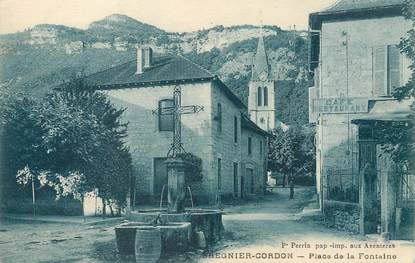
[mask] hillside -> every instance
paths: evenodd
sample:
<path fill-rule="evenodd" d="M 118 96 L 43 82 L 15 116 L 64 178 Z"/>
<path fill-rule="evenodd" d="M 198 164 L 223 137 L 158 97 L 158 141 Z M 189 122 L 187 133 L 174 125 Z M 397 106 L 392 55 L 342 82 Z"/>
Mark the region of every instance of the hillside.
<path fill-rule="evenodd" d="M 247 86 L 250 76 L 250 67 L 259 34 L 263 34 L 271 66 L 272 75 L 277 81 L 277 118 L 288 123 L 305 123 L 307 119 L 307 45 L 303 32 L 284 31 L 274 26 L 266 26 L 261 29 L 250 25 L 227 27 L 220 26 L 193 32 L 179 33 L 171 33 L 123 15 L 115 14 L 94 22 L 85 30 L 58 25 L 38 25 L 24 31 L 0 36 L 0 85 L 23 90 L 40 96 L 50 90 L 50 87 L 67 80 L 72 76 L 82 74 L 90 74 L 134 59 L 137 44 L 151 45 L 157 53 L 180 53 L 218 75 L 243 101 L 247 102 Z"/>

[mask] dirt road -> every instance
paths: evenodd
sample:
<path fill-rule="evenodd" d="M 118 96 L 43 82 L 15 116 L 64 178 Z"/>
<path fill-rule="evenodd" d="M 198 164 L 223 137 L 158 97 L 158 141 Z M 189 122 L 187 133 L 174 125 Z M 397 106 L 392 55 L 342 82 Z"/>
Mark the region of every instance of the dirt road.
<path fill-rule="evenodd" d="M 348 246 L 359 243 L 364 244 L 368 241 L 359 236 L 333 230 L 326 227 L 314 217 L 306 216 L 302 213 L 304 207 L 312 201 L 313 192 L 311 188 L 296 189 L 295 199 L 289 200 L 288 189 L 278 189 L 276 193 L 234 206 L 225 206 L 223 220 L 226 232 L 223 239 L 217 245 L 207 250 L 194 250 L 184 254 L 165 257 L 159 262 L 297 262 L 386 262 L 381 260 L 363 261 L 336 261 L 332 259 L 309 259 L 309 251 L 314 252 L 315 256 L 327 254 L 330 249 L 315 249 L 316 244 L 327 245 L 333 244 L 338 245 L 344 244 Z M 77 224 L 42 223 L 38 222 L 20 222 L 2 219 L 0 223 L 0 262 L 116 262 L 120 262 L 116 249 L 115 242 L 114 223 L 107 223 L 106 225 L 92 226 Z M 388 260 L 387 263 L 398 262 L 407 262 L 401 258 L 406 254 L 400 253 L 398 261 Z M 294 259 L 282 259 L 283 253 L 292 253 Z M 336 248 L 335 249 L 346 256 L 346 249 Z M 238 254 L 246 258 L 233 258 Z M 404 248 L 413 250 L 413 245 Z M 283 243 L 288 244 L 282 249 Z M 386 250 L 375 250 L 378 252 Z"/>
<path fill-rule="evenodd" d="M 332 229 L 325 226 L 323 217 L 317 213 L 304 213 L 303 208 L 312 203 L 314 192 L 312 188 L 296 188 L 295 199 L 289 200 L 289 189 L 278 188 L 275 193 L 239 206 L 227 207 L 223 219 L 226 232 L 225 238 L 213 252 L 203 254 L 199 262 L 281 262 L 285 263 L 316 262 L 332 263 L 341 262 L 411 262 L 415 256 L 413 243 L 405 244 L 389 242 L 394 245 L 394 249 L 365 249 L 365 245 L 374 246 L 383 244 L 362 236 L 350 234 Z M 396 257 L 396 259 L 386 260 L 381 258 L 373 259 L 384 253 Z"/>

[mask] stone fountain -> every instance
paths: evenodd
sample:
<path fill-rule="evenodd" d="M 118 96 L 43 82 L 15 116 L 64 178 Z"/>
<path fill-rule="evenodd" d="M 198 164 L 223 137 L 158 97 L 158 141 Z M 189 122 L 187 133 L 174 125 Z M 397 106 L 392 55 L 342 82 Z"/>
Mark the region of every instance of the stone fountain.
<path fill-rule="evenodd" d="M 187 187 L 185 181 L 185 172 L 186 162 L 179 158 L 168 158 L 166 162 L 168 178 L 167 193 L 167 209 L 162 209 L 161 204 L 159 209 L 134 211 L 130 212 L 129 220 L 132 222 L 142 222 L 161 225 L 166 224 L 184 222 L 190 223 L 191 230 L 190 241 L 191 244 L 199 244 L 204 242 L 208 245 L 212 244 L 219 240 L 223 232 L 222 213 L 216 210 L 202 209 L 196 209 L 192 207 L 191 209 L 185 209 L 184 204 Z M 189 191 L 190 195 L 191 197 L 191 191 Z"/>

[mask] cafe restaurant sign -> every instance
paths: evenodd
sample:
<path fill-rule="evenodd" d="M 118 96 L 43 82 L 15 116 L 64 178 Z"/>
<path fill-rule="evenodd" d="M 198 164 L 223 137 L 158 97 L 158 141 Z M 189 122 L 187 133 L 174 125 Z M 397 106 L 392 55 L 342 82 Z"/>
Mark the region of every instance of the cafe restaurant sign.
<path fill-rule="evenodd" d="M 368 98 L 322 98 L 320 99 L 313 99 L 311 107 L 313 113 L 363 113 L 368 112 Z"/>

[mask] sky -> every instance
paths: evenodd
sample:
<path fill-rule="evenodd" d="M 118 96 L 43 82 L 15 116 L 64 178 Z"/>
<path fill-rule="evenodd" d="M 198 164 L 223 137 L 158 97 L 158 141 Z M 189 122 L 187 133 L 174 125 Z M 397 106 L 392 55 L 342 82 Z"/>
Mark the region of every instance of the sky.
<path fill-rule="evenodd" d="M 242 24 L 265 25 L 276 25 L 286 28 L 295 25 L 299 29 L 307 29 L 308 13 L 323 9 L 333 4 L 336 0 L 149 0 L 145 1 L 141 0 L 0 0 L 0 34 L 10 33 L 20 31 L 38 24 L 60 24 L 85 29 L 90 23 L 115 13 L 127 15 L 142 22 L 150 24 L 171 32 L 187 32 L 219 25 L 229 26 Z"/>

